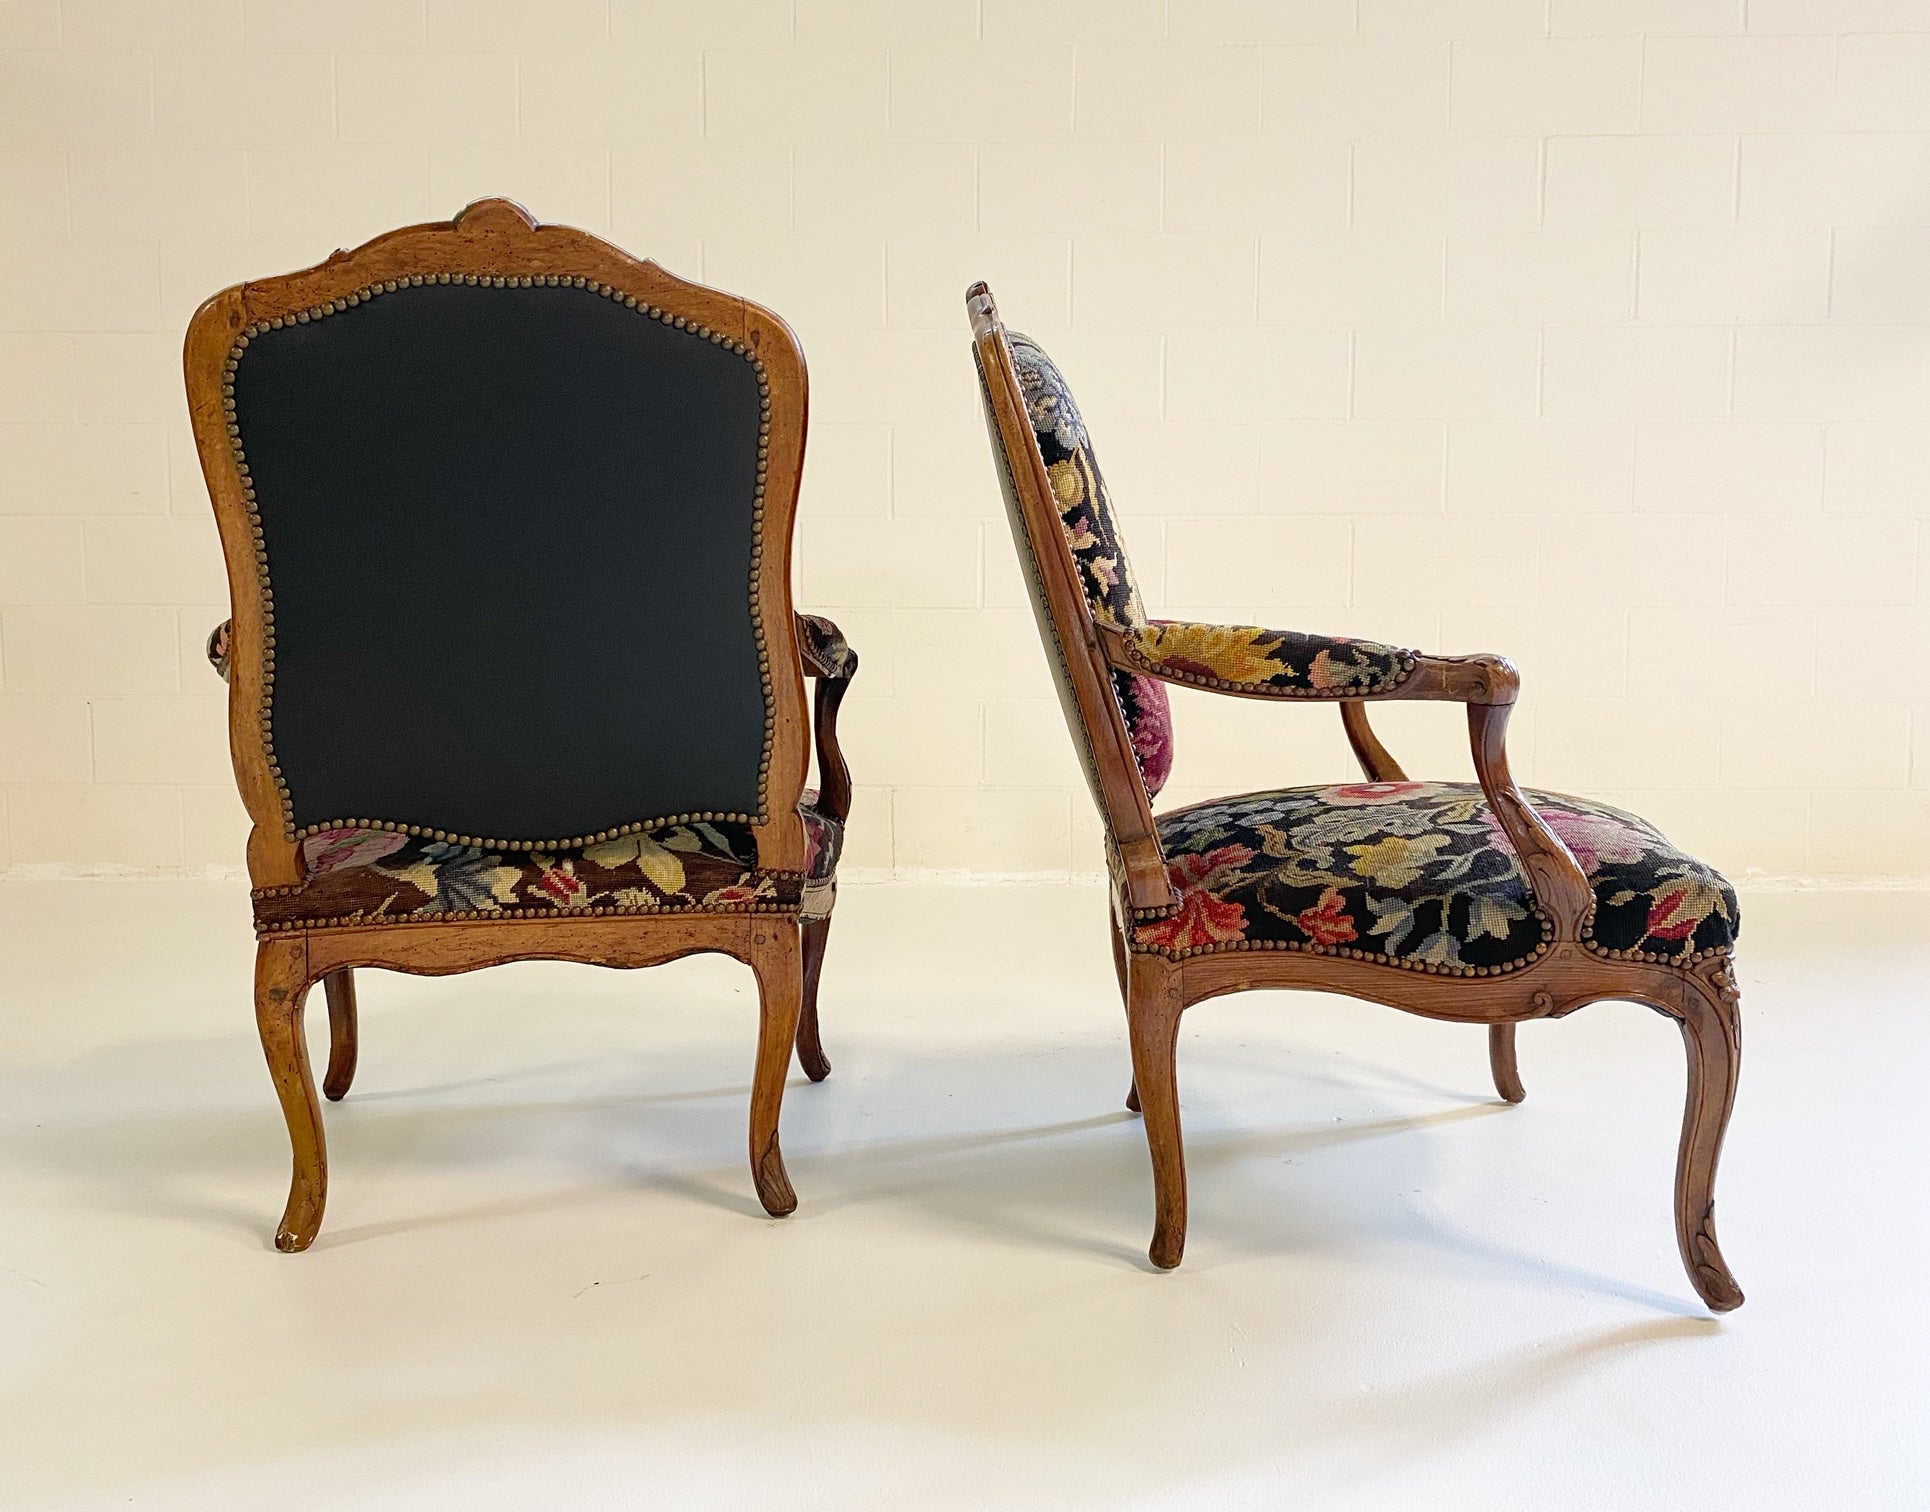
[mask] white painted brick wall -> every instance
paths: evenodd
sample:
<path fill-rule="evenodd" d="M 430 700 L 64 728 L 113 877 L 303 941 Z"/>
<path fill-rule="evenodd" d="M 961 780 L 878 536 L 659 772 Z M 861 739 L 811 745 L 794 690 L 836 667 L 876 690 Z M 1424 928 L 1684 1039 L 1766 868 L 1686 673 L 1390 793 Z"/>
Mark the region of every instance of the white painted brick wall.
<path fill-rule="evenodd" d="M 798 552 L 802 603 L 840 618 L 865 658 L 847 721 L 860 792 L 850 859 L 864 868 L 1091 871 L 1099 845 L 1007 539 L 978 416 L 960 294 L 980 275 L 1069 370 L 1111 476 L 1144 588 L 1155 609 L 1514 654 L 1527 680 L 1512 747 L 1522 775 L 1635 805 L 1737 876 L 1930 877 L 1930 0 L 393 0 L 0 0 L 0 865 L 233 866 L 245 829 L 226 766 L 221 694 L 199 652 L 226 594 L 179 386 L 179 335 L 195 304 L 228 281 L 305 266 L 336 247 L 496 192 L 781 310 L 802 334 L 813 369 L 813 423 Z M 1175 797 L 1351 775 L 1331 710 L 1257 707 L 1182 692 Z M 1453 711 L 1397 708 L 1381 720 L 1413 771 L 1468 775 Z"/>

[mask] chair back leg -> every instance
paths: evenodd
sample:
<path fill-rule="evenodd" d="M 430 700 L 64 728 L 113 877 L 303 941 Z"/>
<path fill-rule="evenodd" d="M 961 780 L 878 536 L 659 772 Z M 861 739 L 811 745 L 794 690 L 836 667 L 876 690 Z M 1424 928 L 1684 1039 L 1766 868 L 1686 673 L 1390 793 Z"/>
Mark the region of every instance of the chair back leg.
<path fill-rule="evenodd" d="M 1498 1095 L 1507 1102 L 1517 1104 L 1525 1100 L 1525 1090 L 1519 1076 L 1516 1055 L 1516 1025 L 1512 1023 L 1497 1023 L 1489 1026 L 1489 1053 L 1491 1072 Z"/>
<path fill-rule="evenodd" d="M 829 1075 L 831 1067 L 821 1042 L 818 1017 L 818 999 L 819 983 L 831 920 L 828 916 L 805 920 L 801 923 L 802 963 L 802 999 L 797 1033 L 796 1048 L 800 1064 L 811 1082 L 821 1082 Z"/>
<path fill-rule="evenodd" d="M 327 974 L 323 979 L 331 1033 L 330 1054 L 323 1084 L 324 1095 L 331 1101 L 340 1101 L 350 1089 L 356 1072 L 358 1059 L 358 1014 L 353 970 L 345 968 Z"/>

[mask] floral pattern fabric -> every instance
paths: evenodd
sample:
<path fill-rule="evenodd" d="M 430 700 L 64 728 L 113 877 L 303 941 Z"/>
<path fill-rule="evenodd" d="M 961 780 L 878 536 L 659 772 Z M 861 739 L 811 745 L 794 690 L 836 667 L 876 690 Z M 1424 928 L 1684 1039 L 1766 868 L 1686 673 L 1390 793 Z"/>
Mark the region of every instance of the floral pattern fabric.
<path fill-rule="evenodd" d="M 1117 527 L 1111 500 L 1080 412 L 1062 375 L 1040 346 L 1016 331 L 1007 335 L 1029 422 L 1040 447 L 1066 539 L 1095 621 L 1125 629 L 1143 628 L 1148 622 Z M 1165 686 L 1149 677 L 1114 670 L 1111 680 L 1148 796 L 1157 796 L 1170 774 L 1172 762 L 1172 722 Z"/>
<path fill-rule="evenodd" d="M 1161 816 L 1157 827 L 1180 904 L 1173 916 L 1137 925 L 1135 948 L 1177 956 L 1224 949 L 1281 948 L 1361 955 L 1456 973 L 1524 965 L 1544 947 L 1545 929 L 1519 861 L 1477 784 L 1400 782 L 1292 788 L 1215 800 Z M 1525 795 L 1589 875 L 1595 897 L 1591 947 L 1678 959 L 1732 946 L 1740 926 L 1736 894 L 1718 873 L 1675 848 L 1647 822 L 1613 807 L 1561 795 L 1530 791 Z"/>
<path fill-rule="evenodd" d="M 803 666 L 809 676 L 848 681 L 856 673 L 858 657 L 835 622 L 821 616 L 797 613 L 794 620 Z"/>
<path fill-rule="evenodd" d="M 827 905 L 842 838 L 842 826 L 817 814 L 814 793 L 807 790 L 799 810 L 806 826 L 807 870 L 801 875 L 761 870 L 750 825 L 734 821 L 695 822 L 652 830 L 577 849 L 536 852 L 499 851 L 382 830 L 338 827 L 307 836 L 300 845 L 306 880 L 297 887 L 263 889 L 254 894 L 257 929 L 268 930 L 306 925 L 422 921 L 440 915 L 526 917 L 591 912 L 799 910 L 812 892 Z"/>
<path fill-rule="evenodd" d="M 1388 690 L 1403 681 L 1415 665 L 1412 652 L 1367 641 L 1245 626 L 1228 626 L 1157 620 L 1136 629 L 1128 649 L 1153 675 L 1220 688 L 1295 696 L 1343 696 Z"/>

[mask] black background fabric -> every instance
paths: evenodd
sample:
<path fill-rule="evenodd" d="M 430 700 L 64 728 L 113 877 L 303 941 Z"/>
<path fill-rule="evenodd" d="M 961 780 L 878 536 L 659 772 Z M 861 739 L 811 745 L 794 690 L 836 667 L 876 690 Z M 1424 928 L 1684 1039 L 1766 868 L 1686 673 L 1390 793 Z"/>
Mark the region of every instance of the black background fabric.
<path fill-rule="evenodd" d="M 234 381 L 237 418 L 264 530 L 275 613 L 274 747 L 299 827 L 354 816 L 516 841 L 571 838 L 662 815 L 703 811 L 756 813 L 766 711 L 756 659 L 749 586 L 759 401 L 755 372 L 743 357 L 584 289 L 448 286 L 402 289 L 309 323 L 261 333 L 242 354 Z"/>

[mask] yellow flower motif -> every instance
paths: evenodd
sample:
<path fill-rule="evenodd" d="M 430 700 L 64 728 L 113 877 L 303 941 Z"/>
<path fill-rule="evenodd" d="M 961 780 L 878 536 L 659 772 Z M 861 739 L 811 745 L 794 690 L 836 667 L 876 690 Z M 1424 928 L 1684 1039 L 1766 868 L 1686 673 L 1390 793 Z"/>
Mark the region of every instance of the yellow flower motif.
<path fill-rule="evenodd" d="M 583 853 L 585 859 L 605 869 L 614 870 L 634 861 L 647 881 L 665 895 L 679 894 L 685 886 L 684 864 L 676 854 L 647 835 L 639 834 L 587 847 Z"/>
<path fill-rule="evenodd" d="M 1257 627 L 1178 623 L 1150 626 L 1143 635 L 1153 662 L 1238 683 L 1263 684 L 1283 670 L 1258 643 L 1270 633 Z"/>
<path fill-rule="evenodd" d="M 1450 837 L 1441 833 L 1416 837 L 1388 836 L 1370 844 L 1346 847 L 1348 854 L 1354 857 L 1352 868 L 1355 873 L 1383 887 L 1399 888 L 1417 879 L 1438 850 L 1450 843 Z"/>
<path fill-rule="evenodd" d="M 1058 507 L 1063 511 L 1084 501 L 1086 492 L 1084 478 L 1073 460 L 1066 460 L 1049 465 L 1048 475 Z"/>

